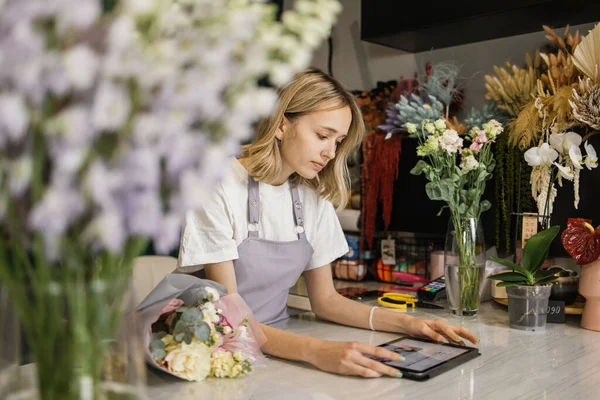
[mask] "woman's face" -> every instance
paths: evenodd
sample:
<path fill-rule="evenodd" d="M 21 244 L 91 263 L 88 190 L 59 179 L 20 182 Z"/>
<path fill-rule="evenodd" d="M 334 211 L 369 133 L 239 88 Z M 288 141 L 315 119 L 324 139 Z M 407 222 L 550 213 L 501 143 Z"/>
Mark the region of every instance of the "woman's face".
<path fill-rule="evenodd" d="M 295 172 L 306 179 L 312 179 L 335 157 L 337 148 L 347 135 L 352 119 L 351 109 L 347 107 L 326 111 L 319 111 L 300 117 L 292 123 L 285 117 L 276 134 L 281 141 L 281 152 L 283 160 L 283 173 L 286 178 Z"/>

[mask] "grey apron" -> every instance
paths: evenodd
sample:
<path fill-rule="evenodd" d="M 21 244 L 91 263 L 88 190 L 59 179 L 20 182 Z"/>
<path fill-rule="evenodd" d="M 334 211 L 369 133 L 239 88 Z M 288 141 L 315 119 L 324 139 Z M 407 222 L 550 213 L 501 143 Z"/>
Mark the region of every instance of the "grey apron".
<path fill-rule="evenodd" d="M 267 324 L 289 317 L 287 310 L 287 301 L 289 290 L 296 282 L 308 264 L 313 254 L 313 249 L 307 239 L 304 229 L 303 211 L 297 188 L 292 188 L 292 192 L 294 219 L 296 225 L 295 231 L 298 236 L 298 240 L 282 242 L 272 241 L 259 238 L 260 224 L 259 183 L 249 176 L 248 181 L 248 237 L 238 247 L 239 258 L 233 262 L 236 277 L 238 292 L 251 308 L 259 322 Z"/>

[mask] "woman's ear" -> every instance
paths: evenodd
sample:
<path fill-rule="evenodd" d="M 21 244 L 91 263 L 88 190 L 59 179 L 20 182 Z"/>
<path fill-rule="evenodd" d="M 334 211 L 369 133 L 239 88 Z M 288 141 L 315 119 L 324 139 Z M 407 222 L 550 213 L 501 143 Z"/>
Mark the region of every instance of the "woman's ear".
<path fill-rule="evenodd" d="M 288 117 L 283 116 L 279 124 L 275 133 L 276 137 L 278 140 L 282 140 L 284 135 L 284 134 L 290 125 L 290 121 L 286 118 Z"/>

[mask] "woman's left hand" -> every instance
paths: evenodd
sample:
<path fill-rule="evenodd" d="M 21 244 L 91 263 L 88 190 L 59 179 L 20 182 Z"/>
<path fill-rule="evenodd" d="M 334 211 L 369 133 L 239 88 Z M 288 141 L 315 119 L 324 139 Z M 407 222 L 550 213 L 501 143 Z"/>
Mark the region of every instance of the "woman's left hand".
<path fill-rule="evenodd" d="M 425 319 L 413 317 L 411 316 L 409 320 L 404 323 L 405 333 L 417 337 L 425 337 L 440 342 L 447 340 L 448 342 L 465 345 L 463 338 L 468 340 L 475 345 L 480 341 L 471 331 L 461 326 L 451 325 L 442 319 Z"/>

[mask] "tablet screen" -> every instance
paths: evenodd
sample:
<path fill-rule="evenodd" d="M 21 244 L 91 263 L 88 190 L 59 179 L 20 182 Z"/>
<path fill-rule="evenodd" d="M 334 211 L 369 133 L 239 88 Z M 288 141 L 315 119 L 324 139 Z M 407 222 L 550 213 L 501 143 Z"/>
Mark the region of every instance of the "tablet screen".
<path fill-rule="evenodd" d="M 406 338 L 381 346 L 403 356 L 407 360 L 403 362 L 393 361 L 377 357 L 369 356 L 371 358 L 391 366 L 417 372 L 422 372 L 439 365 L 445 362 L 470 351 L 472 349 L 466 348 L 456 347 L 430 342 L 416 340 L 414 339 Z"/>

